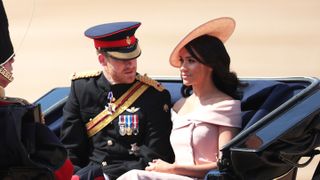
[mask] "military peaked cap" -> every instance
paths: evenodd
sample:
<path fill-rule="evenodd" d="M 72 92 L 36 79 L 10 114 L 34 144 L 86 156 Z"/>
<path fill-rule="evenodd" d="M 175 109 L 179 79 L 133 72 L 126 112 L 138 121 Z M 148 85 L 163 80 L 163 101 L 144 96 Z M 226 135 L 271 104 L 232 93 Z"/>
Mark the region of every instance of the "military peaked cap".
<path fill-rule="evenodd" d="M 102 50 L 108 54 L 112 57 L 116 59 L 123 60 L 128 60 L 136 58 L 140 56 L 141 51 L 138 44 L 138 39 L 134 35 L 137 28 L 142 24 L 139 22 L 114 22 L 112 23 L 102 24 L 90 28 L 85 31 L 85 36 L 86 36 L 94 40 L 94 44 L 96 49 Z"/>

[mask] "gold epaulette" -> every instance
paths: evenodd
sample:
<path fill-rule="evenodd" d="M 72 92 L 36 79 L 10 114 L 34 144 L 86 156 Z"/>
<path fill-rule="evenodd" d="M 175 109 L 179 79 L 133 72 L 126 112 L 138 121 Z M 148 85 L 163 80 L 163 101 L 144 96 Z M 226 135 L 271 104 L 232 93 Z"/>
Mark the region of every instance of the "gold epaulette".
<path fill-rule="evenodd" d="M 136 77 L 136 79 L 142 82 L 155 88 L 156 89 L 161 92 L 165 89 L 163 85 L 157 81 L 152 79 L 145 74 L 146 75 L 142 75 L 144 76 L 138 74 Z"/>
<path fill-rule="evenodd" d="M 73 74 L 71 79 L 74 80 L 85 78 L 88 78 L 95 77 L 99 76 L 102 72 L 101 70 L 97 70 L 95 71 L 91 71 L 81 72 L 75 73 Z"/>

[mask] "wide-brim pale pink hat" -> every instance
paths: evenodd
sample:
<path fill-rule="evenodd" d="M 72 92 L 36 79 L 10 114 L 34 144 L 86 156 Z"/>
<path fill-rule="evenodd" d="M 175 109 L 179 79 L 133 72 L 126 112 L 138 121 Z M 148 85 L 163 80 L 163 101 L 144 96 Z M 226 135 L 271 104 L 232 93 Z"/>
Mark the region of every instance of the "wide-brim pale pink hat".
<path fill-rule="evenodd" d="M 220 18 L 214 19 L 207 22 L 199 26 L 192 31 L 180 41 L 180 42 L 174 49 L 170 56 L 169 60 L 171 65 L 175 67 L 179 67 L 180 63 L 179 62 L 179 51 L 188 43 L 194 39 L 198 37 L 206 34 L 212 36 L 214 36 L 218 38 L 224 43 L 227 41 L 234 31 L 236 25 L 235 20 L 229 17 L 222 17 Z"/>

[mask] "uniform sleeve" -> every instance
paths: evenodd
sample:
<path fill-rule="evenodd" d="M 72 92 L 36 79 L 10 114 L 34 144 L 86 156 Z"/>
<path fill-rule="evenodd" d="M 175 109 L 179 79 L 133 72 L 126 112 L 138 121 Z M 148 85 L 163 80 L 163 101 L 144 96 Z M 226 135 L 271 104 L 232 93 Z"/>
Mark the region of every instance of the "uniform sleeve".
<path fill-rule="evenodd" d="M 79 104 L 79 101 L 77 97 L 76 87 L 73 81 L 71 85 L 71 90 L 67 101 L 63 109 L 63 116 L 64 120 L 61 129 L 61 134 L 60 138 L 65 147 L 68 151 L 68 154 L 70 159 L 74 165 L 75 172 L 81 168 L 79 167 L 83 167 L 87 165 L 89 161 L 88 156 L 89 158 L 89 142 L 86 131 L 84 122 L 81 119 Z"/>
<path fill-rule="evenodd" d="M 147 114 L 147 122 L 145 138 L 143 145 L 140 148 L 140 153 L 145 159 L 148 162 L 159 158 L 168 162 L 174 162 L 174 154 L 171 146 L 170 139 L 170 134 L 172 129 L 171 112 L 170 114 L 171 102 L 171 98 L 169 92 L 166 90 L 157 95 L 152 101 L 154 103 L 151 107 L 151 110 Z"/>
<path fill-rule="evenodd" d="M 166 90 L 160 93 L 158 92 L 153 97 L 149 99 L 152 103 L 148 112 L 146 112 L 147 124 L 144 136 L 144 140 L 142 145 L 140 148 L 140 155 L 144 160 L 145 162 L 149 162 L 155 159 L 161 159 L 168 162 L 174 162 L 174 154 L 171 146 L 170 139 L 170 134 L 172 129 L 172 125 L 170 109 L 172 105 L 171 104 L 171 98 L 169 92 Z"/>

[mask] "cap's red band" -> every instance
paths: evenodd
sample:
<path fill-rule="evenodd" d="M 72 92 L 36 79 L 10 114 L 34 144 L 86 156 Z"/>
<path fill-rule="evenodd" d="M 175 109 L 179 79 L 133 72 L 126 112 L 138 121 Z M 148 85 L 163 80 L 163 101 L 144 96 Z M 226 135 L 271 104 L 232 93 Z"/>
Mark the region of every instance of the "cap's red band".
<path fill-rule="evenodd" d="M 135 36 L 130 36 L 132 37 L 128 37 L 125 39 L 118 40 L 112 41 L 106 41 L 94 39 L 94 44 L 96 48 L 106 48 L 121 47 L 125 47 L 136 43 L 136 39 Z"/>

